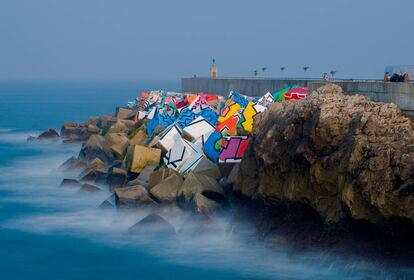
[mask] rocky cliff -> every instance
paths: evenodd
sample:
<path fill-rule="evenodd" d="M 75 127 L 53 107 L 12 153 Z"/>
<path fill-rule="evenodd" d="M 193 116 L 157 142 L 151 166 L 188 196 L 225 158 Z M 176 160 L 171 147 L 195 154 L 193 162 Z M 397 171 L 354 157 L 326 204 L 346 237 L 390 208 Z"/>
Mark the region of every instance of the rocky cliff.
<path fill-rule="evenodd" d="M 290 202 L 306 204 L 313 208 L 327 224 L 337 223 L 347 219 L 367 221 L 378 226 L 396 220 L 414 224 L 414 134 L 411 121 L 403 115 L 395 104 L 372 102 L 365 97 L 344 95 L 341 88 L 332 84 L 319 89 L 301 101 L 275 103 L 271 108 L 256 118 L 253 134 L 254 138 L 240 168 L 240 175 L 234 186 L 235 190 L 252 199 L 262 200 L 268 203 Z"/>

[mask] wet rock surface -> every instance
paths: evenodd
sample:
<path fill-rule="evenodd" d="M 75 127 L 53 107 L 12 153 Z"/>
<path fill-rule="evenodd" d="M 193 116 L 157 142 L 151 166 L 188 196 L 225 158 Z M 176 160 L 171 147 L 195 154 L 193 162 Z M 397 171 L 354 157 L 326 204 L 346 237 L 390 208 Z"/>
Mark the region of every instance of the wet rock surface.
<path fill-rule="evenodd" d="M 80 160 L 75 157 L 71 157 L 60 166 L 59 165 L 59 170 L 64 171 L 68 171 L 70 172 L 75 171 L 79 171 L 84 170 L 87 166 L 87 164 L 83 161 Z"/>
<path fill-rule="evenodd" d="M 74 179 L 63 179 L 60 185 L 62 187 L 69 187 L 80 188 L 82 185 L 78 180 Z"/>
<path fill-rule="evenodd" d="M 42 140 L 51 140 L 59 138 L 59 134 L 57 133 L 55 129 L 51 128 L 46 131 L 45 131 L 39 135 L 37 139 Z"/>
<path fill-rule="evenodd" d="M 103 191 L 98 187 L 97 186 L 85 183 L 86 184 L 82 184 L 79 191 L 82 192 L 87 192 L 91 193 L 100 192 Z"/>
<path fill-rule="evenodd" d="M 414 222 L 414 193 L 411 187 L 414 180 L 414 134 L 411 121 L 402 115 L 395 104 L 372 102 L 361 96 L 345 96 L 340 87 L 328 84 L 301 101 L 276 103 L 270 109 L 259 116 L 254 131 L 254 140 L 248 155 L 241 165 L 241 175 L 236 188 L 249 197 L 270 200 L 281 200 L 307 203 L 320 214 L 327 223 L 340 221 L 349 215 L 356 220 L 365 220 L 379 225 L 393 218 L 399 218 Z"/>
<path fill-rule="evenodd" d="M 174 227 L 163 218 L 160 216 L 156 214 L 150 214 L 137 223 L 131 227 L 129 228 L 129 232 L 135 234 L 145 234 L 152 233 L 165 235 L 165 239 L 166 237 L 175 235 L 176 232 Z"/>
<path fill-rule="evenodd" d="M 115 189 L 115 195 L 117 206 L 123 208 L 135 208 L 141 206 L 155 206 L 156 204 L 154 200 L 150 197 L 147 191 L 143 186 L 138 185 L 136 186 L 124 187 Z"/>
<path fill-rule="evenodd" d="M 171 174 L 171 175 L 150 189 L 150 192 L 152 196 L 156 198 L 156 200 L 162 203 L 175 203 L 177 198 L 177 192 L 178 190 L 181 186 L 183 182 L 182 177 L 176 174 Z"/>
<path fill-rule="evenodd" d="M 88 162 L 96 158 L 100 159 L 103 162 L 107 164 L 111 163 L 114 159 L 111 149 L 104 137 L 99 135 L 92 135 L 83 145 L 79 154 L 79 159 Z"/>

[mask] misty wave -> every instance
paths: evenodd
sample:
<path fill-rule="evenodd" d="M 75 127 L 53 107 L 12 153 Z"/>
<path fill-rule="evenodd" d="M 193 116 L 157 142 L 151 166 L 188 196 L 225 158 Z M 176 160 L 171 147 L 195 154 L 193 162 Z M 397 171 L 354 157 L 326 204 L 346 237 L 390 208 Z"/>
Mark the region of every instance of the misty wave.
<path fill-rule="evenodd" d="M 149 212 L 145 211 L 133 212 L 120 212 L 113 210 L 92 209 L 92 210 L 71 211 L 67 212 L 31 215 L 9 222 L 6 227 L 45 234 L 63 234 L 84 238 L 110 246 L 127 248 L 131 250 L 144 250 L 148 253 L 172 263 L 203 268 L 218 268 L 226 270 L 236 270 L 242 275 L 260 276 L 268 278 L 283 279 L 331 279 L 336 276 L 341 276 L 341 279 L 371 279 L 387 278 L 390 273 L 380 270 L 377 265 L 361 260 L 348 261 L 320 252 L 292 253 L 288 248 L 280 248 L 273 250 L 269 250 L 258 244 L 250 244 L 234 236 L 216 235 L 199 237 L 191 235 L 163 236 L 150 234 L 144 237 L 128 234 L 128 228 L 137 221 L 146 216 Z M 372 278 L 367 276 L 372 274 Z"/>
<path fill-rule="evenodd" d="M 245 277 L 251 276 L 280 279 L 331 279 L 335 277 L 342 279 L 394 279 L 389 269 L 382 269 L 379 265 L 360 259 L 345 259 L 322 252 L 307 252 L 295 253 L 288 247 L 275 248 L 270 250 L 259 244 L 248 242 L 243 237 L 229 234 L 198 235 L 191 232 L 168 236 L 148 233 L 146 236 L 130 234 L 127 229 L 152 212 L 150 209 L 134 210 L 98 209 L 99 205 L 111 194 L 102 186 L 104 191 L 96 194 L 80 193 L 75 189 L 59 187 L 61 180 L 68 175 L 58 171 L 57 167 L 71 156 L 77 153 L 80 145 L 62 145 L 58 143 L 36 145 L 36 148 L 42 151 L 42 155 L 22 158 L 0 168 L 0 191 L 5 191 L 9 195 L 0 197 L 1 201 L 22 203 L 42 208 L 41 210 L 27 213 L 4 222 L 0 227 L 44 234 L 56 234 L 80 237 L 109 246 L 121 247 L 130 250 L 142 250 L 172 263 L 205 268 L 219 268 L 236 272 Z M 167 220 L 177 231 L 184 226 L 198 226 L 189 215 L 175 208 L 161 210 L 158 214 Z M 231 216 L 216 217 L 216 223 L 225 230 Z"/>
<path fill-rule="evenodd" d="M 41 133 L 39 131 L 25 132 L 18 132 L 12 129 L 2 128 L 0 128 L 0 142 L 7 143 L 17 143 L 26 142 L 29 135 L 37 136 Z"/>

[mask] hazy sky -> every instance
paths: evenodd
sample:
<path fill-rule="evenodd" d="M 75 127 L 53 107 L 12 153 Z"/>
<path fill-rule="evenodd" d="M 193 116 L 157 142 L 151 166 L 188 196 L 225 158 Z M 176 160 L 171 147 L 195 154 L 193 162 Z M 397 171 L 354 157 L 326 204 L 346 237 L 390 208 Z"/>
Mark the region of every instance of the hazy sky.
<path fill-rule="evenodd" d="M 414 1 L 384 0 L 283 0 L 254 1 L 236 0 L 209 0 L 205 1 L 189 0 L 106 1 L 100 0 L 0 0 L 0 80 L 146 80 L 177 80 L 182 76 L 208 75 L 211 58 L 216 57 L 220 76 L 252 76 L 254 70 L 266 66 L 268 70 L 262 76 L 281 76 L 280 66 L 286 66 L 285 76 L 303 76 L 303 65 L 311 66 L 308 76 L 319 77 L 323 71 L 338 70 L 337 76 L 350 78 L 381 77 L 385 66 L 389 64 L 414 64 L 413 54 L 414 44 Z"/>

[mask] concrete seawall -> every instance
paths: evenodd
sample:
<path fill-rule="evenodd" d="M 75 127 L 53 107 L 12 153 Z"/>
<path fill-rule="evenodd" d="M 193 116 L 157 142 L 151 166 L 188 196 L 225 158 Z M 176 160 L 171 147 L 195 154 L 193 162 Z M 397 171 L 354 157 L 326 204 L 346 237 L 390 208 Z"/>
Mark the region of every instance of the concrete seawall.
<path fill-rule="evenodd" d="M 206 92 L 227 95 L 232 90 L 236 90 L 243 94 L 254 96 L 260 96 L 268 92 L 275 92 L 287 86 L 296 85 L 309 88 L 310 92 L 327 83 L 319 80 L 274 79 L 252 78 L 207 78 L 182 78 L 182 92 Z M 391 102 L 399 106 L 403 112 L 412 117 L 414 116 L 414 84 L 408 83 L 385 83 L 381 81 L 365 80 L 361 81 L 349 80 L 338 80 L 329 82 L 340 85 L 348 94 L 357 94 L 369 97 L 371 100 L 381 102 Z"/>
<path fill-rule="evenodd" d="M 260 96 L 268 92 L 275 92 L 287 86 L 298 85 L 303 87 L 307 87 L 309 82 L 313 80 L 278 79 L 270 79 L 248 78 L 198 78 L 182 78 L 182 91 L 187 92 L 209 92 L 227 96 L 230 91 L 235 90 L 243 94 L 247 94 L 251 96 Z"/>

